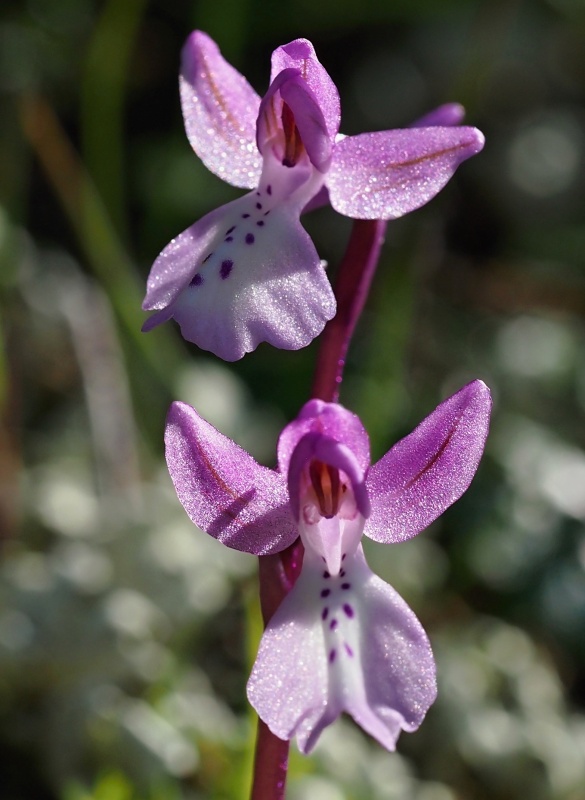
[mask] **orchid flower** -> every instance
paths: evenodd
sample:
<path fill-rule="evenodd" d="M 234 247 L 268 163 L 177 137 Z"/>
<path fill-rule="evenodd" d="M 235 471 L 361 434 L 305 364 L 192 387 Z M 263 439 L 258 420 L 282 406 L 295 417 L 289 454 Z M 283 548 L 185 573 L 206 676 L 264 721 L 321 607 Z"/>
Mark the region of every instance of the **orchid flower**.
<path fill-rule="evenodd" d="M 483 135 L 472 127 L 451 127 L 461 119 L 460 107 L 451 103 L 422 120 L 423 127 L 346 136 L 339 135 L 340 109 L 338 91 L 307 40 L 298 39 L 273 51 L 270 87 L 262 100 L 243 76 L 224 60 L 216 44 L 202 31 L 194 31 L 183 47 L 180 92 L 187 137 L 196 153 L 213 173 L 234 186 L 252 191 L 208 214 L 171 241 L 155 261 L 149 276 L 143 309 L 155 312 L 142 327 L 146 331 L 174 317 L 184 338 L 228 361 L 237 360 L 264 340 L 285 350 L 305 347 L 335 314 L 336 301 L 313 242 L 300 223 L 300 213 L 329 199 L 336 212 L 358 219 L 395 219 L 425 204 L 446 184 L 459 164 L 483 148 Z"/>
<path fill-rule="evenodd" d="M 179 498 L 192 521 L 227 546 L 256 555 L 272 554 L 290 546 L 300 534 L 305 553 L 300 576 L 266 627 L 248 685 L 248 698 L 275 736 L 285 740 L 295 737 L 302 752 L 310 752 L 322 730 L 344 711 L 386 748 L 393 751 L 400 730 L 413 731 L 419 726 L 436 695 L 435 666 L 429 642 L 420 622 L 399 595 L 367 567 L 361 544 L 363 534 L 378 542 L 393 543 L 407 540 L 429 525 L 466 490 L 478 466 L 487 434 L 491 404 L 489 389 L 476 380 L 439 405 L 420 425 L 370 468 L 369 439 L 358 417 L 338 404 L 311 399 L 281 434 L 278 447 L 278 471 L 265 468 L 186 405 L 174 402 L 169 413 L 165 441 L 168 467 Z"/>

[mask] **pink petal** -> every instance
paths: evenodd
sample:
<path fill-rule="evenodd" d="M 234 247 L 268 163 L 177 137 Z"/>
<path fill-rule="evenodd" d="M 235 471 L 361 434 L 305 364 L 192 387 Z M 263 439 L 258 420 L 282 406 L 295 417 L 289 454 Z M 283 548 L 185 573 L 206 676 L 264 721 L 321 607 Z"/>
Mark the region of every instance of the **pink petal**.
<path fill-rule="evenodd" d="M 325 119 L 329 135 L 332 141 L 339 130 L 340 116 L 340 101 L 336 86 L 325 69 L 318 60 L 312 43 L 305 39 L 298 39 L 276 49 L 272 55 L 271 83 L 281 71 L 290 68 L 299 70 L 303 79 L 308 85 L 316 98 Z"/>
<path fill-rule="evenodd" d="M 147 282 L 147 289 L 142 308 L 148 311 L 166 309 L 189 283 L 206 257 L 213 249 L 220 234 L 226 226 L 226 217 L 231 218 L 228 211 L 233 204 L 214 210 L 172 240 L 159 255 L 152 266 Z M 147 330 L 149 320 L 142 330 Z M 167 319 L 173 315 L 169 311 Z"/>
<path fill-rule="evenodd" d="M 147 329 L 171 316 L 179 323 L 184 338 L 228 361 L 237 360 L 264 341 L 284 349 L 298 349 L 310 343 L 335 313 L 335 299 L 328 280 L 312 241 L 299 222 L 299 215 L 306 202 L 319 188 L 322 178 L 312 167 L 289 169 L 267 159 L 259 189 L 209 214 L 170 243 L 157 259 L 150 274 L 144 308 L 161 312 L 145 324 Z"/>
<path fill-rule="evenodd" d="M 248 700 L 275 735 L 286 741 L 297 735 L 299 747 L 305 751 L 308 740 L 317 727 L 319 731 L 325 726 L 322 722 L 328 699 L 328 670 L 319 599 L 320 588 L 319 573 L 314 570 L 307 570 L 303 563 L 303 569 L 292 590 L 286 597 L 270 621 L 260 643 L 259 650 L 247 687 Z M 340 711 L 335 711 L 328 721 L 332 722 Z"/>
<path fill-rule="evenodd" d="M 367 521 L 363 533 L 376 541 L 386 543 L 403 541 L 415 535 L 425 528 L 461 496 L 468 487 L 477 469 L 487 437 L 491 407 L 490 389 L 480 380 L 469 384 L 439 405 L 413 432 L 399 442 L 379 461 L 370 470 L 366 483 L 373 511 Z"/>
<path fill-rule="evenodd" d="M 313 93 L 296 69 L 286 69 L 278 74 L 261 102 L 257 126 L 257 145 L 264 158 L 271 151 L 276 159 L 289 168 L 294 168 L 297 163 L 290 163 L 285 150 L 285 134 L 282 121 L 283 101 L 287 104 L 294 117 L 294 122 L 304 148 L 312 164 L 321 172 L 326 172 L 330 163 L 332 145 L 326 127 L 322 112 Z"/>
<path fill-rule="evenodd" d="M 460 103 L 452 102 L 440 106 L 427 113 L 409 126 L 411 128 L 421 128 L 437 126 L 454 126 L 461 125 L 465 115 L 465 109 Z"/>
<path fill-rule="evenodd" d="M 283 83 L 280 92 L 283 100 L 291 109 L 304 146 L 313 165 L 322 172 L 326 172 L 330 165 L 332 146 L 327 130 L 322 111 L 314 95 L 300 75 Z"/>
<path fill-rule="evenodd" d="M 358 219 L 395 219 L 425 204 L 445 186 L 459 164 L 482 149 L 484 141 L 483 135 L 474 128 L 460 127 L 431 127 L 368 133 L 343 138 L 336 144 L 330 169 L 326 181 L 333 208 L 341 214 Z"/>
<path fill-rule="evenodd" d="M 418 728 L 436 697 L 435 663 L 427 636 L 416 616 L 394 589 L 369 570 L 360 547 L 357 554 L 359 583 L 363 610 L 360 614 L 362 621 L 362 655 L 367 704 L 354 701 L 348 711 L 364 729 L 391 749 L 401 729 L 410 732 Z M 392 742 L 386 744 L 367 723 L 372 711 L 388 730 Z"/>
<path fill-rule="evenodd" d="M 317 431 L 329 438 L 342 443 L 351 449 L 362 471 L 366 471 L 370 464 L 370 457 L 369 438 L 358 416 L 336 403 L 329 403 L 316 399 L 307 402 L 300 411 L 296 419 L 287 425 L 281 433 L 278 444 L 278 458 L 279 470 L 283 475 L 288 472 L 291 456 L 300 439 L 306 434 L 312 431 Z"/>
<path fill-rule="evenodd" d="M 248 698 L 260 716 L 277 737 L 287 740 L 296 736 L 300 750 L 306 753 L 313 748 L 322 730 L 346 710 L 359 725 L 388 749 L 393 750 L 401 729 L 412 731 L 419 725 L 436 695 L 434 663 L 427 637 L 416 617 L 395 591 L 371 573 L 359 547 L 354 557 L 344 562 L 344 571 L 336 579 L 324 571 L 319 558 L 308 550 L 299 579 L 270 622 L 262 638 L 257 659 L 248 683 Z"/>
<path fill-rule="evenodd" d="M 314 459 L 329 465 L 342 472 L 349 478 L 360 513 L 367 517 L 370 513 L 370 504 L 364 484 L 364 471 L 361 467 L 352 449 L 345 444 L 316 430 L 305 434 L 295 447 L 289 463 L 287 481 L 293 515 L 298 520 L 300 513 L 299 506 L 300 500 L 299 491 L 301 480 L 301 473 L 310 461 Z"/>
<path fill-rule="evenodd" d="M 279 473 L 261 466 L 247 453 L 199 416 L 195 410 L 186 404 L 174 402 L 169 410 L 165 435 L 166 457 L 169 471 L 179 499 L 191 520 L 206 532 L 231 548 L 258 555 L 275 553 L 289 546 L 298 537 L 297 527 L 290 513 L 285 480 Z"/>
<path fill-rule="evenodd" d="M 262 159 L 256 145 L 256 121 L 260 104 L 260 98 L 244 77 L 223 58 L 216 43 L 204 33 L 196 30 L 188 38 L 182 52 L 182 63 L 180 79 L 180 92 L 184 119 L 187 136 L 194 150 L 210 171 L 234 186 L 251 189 L 257 185 L 261 174 Z"/>
<path fill-rule="evenodd" d="M 353 516 L 345 513 L 329 518 L 321 517 L 315 520 L 312 513 L 307 520 L 303 509 L 301 513 L 298 528 L 301 540 L 305 549 L 314 551 L 321 559 L 323 568 L 326 568 L 332 577 L 338 576 L 344 564 L 343 559 L 353 556 L 362 539 L 365 519 L 355 507 L 355 501 L 351 501 L 353 505 Z"/>

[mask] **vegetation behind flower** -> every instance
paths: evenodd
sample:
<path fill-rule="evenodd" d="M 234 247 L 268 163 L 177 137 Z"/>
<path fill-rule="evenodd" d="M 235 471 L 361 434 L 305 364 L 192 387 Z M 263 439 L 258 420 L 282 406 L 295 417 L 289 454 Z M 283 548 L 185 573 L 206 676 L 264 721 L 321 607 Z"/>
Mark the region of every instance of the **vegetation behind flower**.
<path fill-rule="evenodd" d="M 289 795 L 300 798 L 581 798 L 583 781 L 583 446 L 582 223 L 576 201 L 583 193 L 582 48 L 578 45 L 576 5 L 536 3 L 515 12 L 484 9 L 472 2 L 447 7 L 385 5 L 375 12 L 346 3 L 304 9 L 301 32 L 285 6 L 267 17 L 251 6 L 239 19 L 214 21 L 212 4 L 201 3 L 188 12 L 137 3 L 106 4 L 97 15 L 87 4 L 31 3 L 2 9 L 2 229 L 0 243 L 3 352 L 1 459 L 3 559 L 0 587 L 0 693 L 3 791 L 9 796 L 58 798 L 243 797 L 247 791 L 252 724 L 242 698 L 255 646 L 244 644 L 244 606 L 252 604 L 255 562 L 194 534 L 175 498 L 163 467 L 160 434 L 168 402 L 179 396 L 266 464 L 272 457 L 277 434 L 307 398 L 314 351 L 283 354 L 264 346 L 230 369 L 189 351 L 169 329 L 139 337 L 141 288 L 153 255 L 182 226 L 237 196 L 198 165 L 184 139 L 176 92 L 177 57 L 183 38 L 194 25 L 208 30 L 259 91 L 273 44 L 302 33 L 313 40 L 344 96 L 343 130 L 349 132 L 397 127 L 445 100 L 460 99 L 490 142 L 480 160 L 472 161 L 433 205 L 391 226 L 374 292 L 347 367 L 344 402 L 361 415 L 378 457 L 443 397 L 480 373 L 497 395 L 493 435 L 481 473 L 466 497 L 425 536 L 397 548 L 369 547 L 368 560 L 409 602 L 430 632 L 440 669 L 440 696 L 420 732 L 388 757 L 347 722 L 326 731 L 311 763 L 293 758 Z M 336 264 L 350 229 L 328 210 L 306 218 L 320 255 Z"/>

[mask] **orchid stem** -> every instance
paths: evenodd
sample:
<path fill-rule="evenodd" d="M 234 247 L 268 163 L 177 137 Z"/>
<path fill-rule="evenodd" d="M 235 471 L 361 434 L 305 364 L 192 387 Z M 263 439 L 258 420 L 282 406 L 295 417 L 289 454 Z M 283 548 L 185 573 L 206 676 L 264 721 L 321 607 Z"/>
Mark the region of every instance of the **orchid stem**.
<path fill-rule="evenodd" d="M 289 742 L 280 739 L 274 735 L 263 721 L 259 719 L 256 746 L 253 782 L 251 800 L 284 800 L 288 765 Z"/>
<path fill-rule="evenodd" d="M 312 396 L 331 402 L 337 402 L 348 347 L 368 294 L 377 265 L 387 222 L 358 220 L 354 224 L 346 253 L 340 266 L 336 289 L 337 315 L 326 325 L 318 355 Z M 277 738 L 263 722 L 259 719 L 256 745 L 251 800 L 284 800 L 288 764 L 289 742 Z M 259 557 L 260 602 L 265 626 L 294 584 L 302 566 L 303 546 L 299 539 L 283 553 Z"/>
<path fill-rule="evenodd" d="M 358 320 L 364 307 L 376 269 L 387 223 L 381 220 L 355 220 L 346 252 L 340 266 L 335 292 L 337 301 L 337 312 L 334 318 L 328 322 L 324 330 L 318 355 L 312 392 L 312 396 L 332 403 L 338 400 L 347 351 Z"/>
<path fill-rule="evenodd" d="M 251 800 L 283 800 L 285 793 L 285 787 L 288 764 L 289 742 L 276 737 L 263 722 L 259 719 L 255 755 Z M 301 542 L 299 538 L 291 546 L 281 553 L 259 557 L 260 604 L 265 627 L 286 595 L 293 586 L 301 570 L 304 550 Z"/>

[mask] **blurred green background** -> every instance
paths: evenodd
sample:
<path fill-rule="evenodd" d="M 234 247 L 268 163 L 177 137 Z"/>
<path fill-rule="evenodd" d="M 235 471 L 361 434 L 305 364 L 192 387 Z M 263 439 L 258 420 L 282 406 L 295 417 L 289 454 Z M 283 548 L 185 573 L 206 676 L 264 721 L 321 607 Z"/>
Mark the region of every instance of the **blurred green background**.
<path fill-rule="evenodd" d="M 401 737 L 397 754 L 388 754 L 345 719 L 328 729 L 311 758 L 292 753 L 289 800 L 584 800 L 585 791 L 585 4 L 582 0 L 300 0 L 267 5 L 256 0 L 109 0 L 3 0 L 0 12 L 0 525 L 0 794 L 3 800 L 227 800 L 247 797 L 255 722 L 245 702 L 245 684 L 259 634 L 255 559 L 229 551 L 192 527 L 175 497 L 161 457 L 164 419 L 170 399 L 183 399 L 267 464 L 273 465 L 277 433 L 308 397 L 316 349 L 286 354 L 263 346 L 239 363 L 228 366 L 182 342 L 173 323 L 143 336 L 140 304 L 150 263 L 172 236 L 238 192 L 210 174 L 192 153 L 184 134 L 176 85 L 180 47 L 195 26 L 208 32 L 261 94 L 267 89 L 271 49 L 300 35 L 309 38 L 340 89 L 345 134 L 403 126 L 438 104 L 458 99 L 488 140 L 483 154 L 464 164 L 446 190 L 428 206 L 390 225 L 375 286 L 351 349 L 341 401 L 362 416 L 377 457 L 450 393 L 475 376 L 489 383 L 495 399 L 492 433 L 477 477 L 465 497 L 419 538 L 402 545 L 368 547 L 370 565 L 406 598 L 429 631 L 438 662 L 440 697 L 418 733 Z M 352 223 L 325 208 L 306 217 L 306 225 L 334 274 Z"/>

